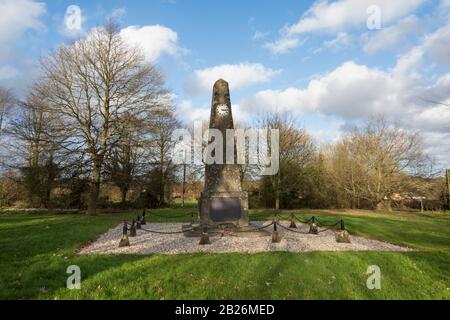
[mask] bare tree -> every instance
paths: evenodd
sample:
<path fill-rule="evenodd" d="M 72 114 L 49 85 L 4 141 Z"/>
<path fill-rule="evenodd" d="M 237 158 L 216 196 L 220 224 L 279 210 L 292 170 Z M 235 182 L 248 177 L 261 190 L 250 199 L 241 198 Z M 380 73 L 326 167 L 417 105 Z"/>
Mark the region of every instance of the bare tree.
<path fill-rule="evenodd" d="M 9 110 L 14 103 L 15 101 L 15 97 L 12 91 L 7 89 L 1 88 L 0 89 L 0 138 L 1 138 L 3 131 L 3 127 L 5 119 L 9 111 Z"/>
<path fill-rule="evenodd" d="M 313 158 L 315 154 L 315 148 L 311 138 L 304 129 L 296 127 L 294 119 L 286 114 L 282 115 L 277 113 L 266 115 L 260 122 L 260 127 L 267 129 L 278 129 L 280 138 L 279 145 L 280 154 L 279 159 L 279 170 L 277 174 L 273 176 L 264 177 L 265 182 L 268 183 L 275 199 L 275 207 L 277 210 L 281 208 L 281 200 L 283 196 L 288 197 L 288 194 L 294 192 L 298 183 L 299 175 L 301 171 Z"/>
<path fill-rule="evenodd" d="M 427 159 L 422 152 L 421 140 L 419 134 L 401 129 L 398 125 L 391 124 L 382 117 L 370 119 L 365 126 L 356 128 L 335 145 L 332 157 L 334 180 L 351 200 L 352 206 L 360 206 L 360 200 L 366 201 L 375 207 L 385 202 L 389 206 L 391 194 L 403 191 L 405 173 L 419 175 L 423 173 L 424 163 Z"/>
<path fill-rule="evenodd" d="M 120 133 L 120 138 L 116 144 L 111 149 L 110 154 L 106 163 L 106 170 L 109 174 L 113 183 L 121 190 L 121 198 L 122 204 L 125 204 L 127 199 L 127 194 L 132 187 L 136 180 L 138 175 L 142 175 L 145 167 L 147 167 L 145 163 L 147 159 L 145 155 L 147 154 L 144 145 L 148 136 L 143 129 L 142 122 L 127 115 L 122 118 Z"/>
<path fill-rule="evenodd" d="M 10 138 L 8 144 L 9 154 L 15 156 L 11 158 L 9 165 L 14 168 L 19 169 L 22 174 L 21 181 L 27 192 L 30 205 L 49 207 L 50 203 L 50 195 L 59 171 L 57 161 L 61 145 L 59 140 L 55 139 L 54 140 L 57 120 L 53 114 L 49 113 L 44 101 L 34 90 L 31 90 L 27 100 L 19 103 L 19 112 L 10 121 L 6 133 Z"/>
<path fill-rule="evenodd" d="M 180 122 L 176 119 L 173 107 L 166 105 L 155 112 L 152 117 L 151 126 L 152 139 L 150 140 L 148 145 L 149 155 L 149 162 L 152 167 L 151 169 L 153 178 L 151 183 L 153 186 L 153 190 L 157 191 L 159 205 L 164 205 L 166 201 L 168 184 L 175 180 L 175 170 L 177 169 L 172 160 L 172 154 L 176 141 L 173 140 L 173 132 L 180 127 Z"/>
<path fill-rule="evenodd" d="M 95 213 L 96 211 L 105 157 L 120 138 L 121 128 L 120 124 L 122 115 L 128 114 L 137 119 L 146 119 L 154 107 L 158 105 L 161 97 L 167 94 L 163 87 L 163 81 L 162 77 L 155 67 L 146 63 L 142 51 L 136 47 L 130 47 L 121 37 L 116 26 L 110 22 L 104 27 L 95 29 L 84 38 L 70 45 L 63 45 L 42 61 L 43 76 L 41 90 L 47 96 L 51 112 L 59 115 L 61 124 L 71 132 L 72 149 L 82 148 L 88 154 L 91 166 L 91 187 L 88 205 L 88 213 Z"/>

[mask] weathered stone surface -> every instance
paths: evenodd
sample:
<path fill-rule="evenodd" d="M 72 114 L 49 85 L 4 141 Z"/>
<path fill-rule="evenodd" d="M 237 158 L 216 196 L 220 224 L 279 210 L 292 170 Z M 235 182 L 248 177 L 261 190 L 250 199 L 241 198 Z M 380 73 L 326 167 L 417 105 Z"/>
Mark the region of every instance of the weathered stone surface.
<path fill-rule="evenodd" d="M 242 186 L 240 178 L 240 166 L 235 164 L 208 164 L 205 169 L 205 187 L 200 199 L 199 204 L 201 223 L 205 225 L 216 226 L 222 224 L 233 224 L 240 227 L 248 226 L 249 222 L 247 213 L 248 209 L 248 197 L 247 193 L 242 191 Z M 226 130 L 234 128 L 229 87 L 228 83 L 220 78 L 214 85 L 211 111 L 210 128 L 220 130 L 224 138 L 223 145 L 224 163 L 226 163 L 227 156 L 226 149 Z M 236 159 L 235 151 L 232 158 Z"/>
<path fill-rule="evenodd" d="M 281 241 L 281 237 L 279 232 L 277 231 L 273 231 L 272 234 L 272 243 L 280 243 Z"/>
<path fill-rule="evenodd" d="M 294 219 L 292 219 L 290 224 L 289 228 L 296 229 L 297 227 L 296 223 Z"/>
<path fill-rule="evenodd" d="M 207 229 L 208 228 L 204 228 L 202 232 L 202 237 L 201 237 L 199 245 L 210 245 L 211 243 Z"/>
<path fill-rule="evenodd" d="M 272 243 L 280 243 L 281 241 L 281 236 L 279 232 L 277 227 L 279 223 L 279 219 L 277 218 L 272 222 L 274 223 L 273 227 L 272 236 Z"/>
<path fill-rule="evenodd" d="M 122 231 L 123 235 L 127 235 L 128 233 L 128 225 L 126 221 L 124 221 Z"/>
<path fill-rule="evenodd" d="M 336 241 L 339 243 L 351 243 L 350 238 L 350 236 L 348 232 L 349 231 L 343 230 L 336 232 Z"/>
<path fill-rule="evenodd" d="M 311 234 L 315 234 L 315 235 L 319 234 L 319 229 L 317 224 L 314 223 L 310 225 L 310 228 L 309 233 Z"/>
<path fill-rule="evenodd" d="M 130 244 L 129 240 L 128 235 L 123 235 L 121 239 L 119 244 L 119 248 L 126 247 L 130 246 Z"/>
<path fill-rule="evenodd" d="M 135 221 L 133 220 L 132 224 L 130 228 L 130 237 L 135 237 L 137 236 L 136 225 Z"/>
<path fill-rule="evenodd" d="M 136 224 L 136 229 L 139 230 L 141 229 L 141 224 L 140 217 L 138 217 Z"/>

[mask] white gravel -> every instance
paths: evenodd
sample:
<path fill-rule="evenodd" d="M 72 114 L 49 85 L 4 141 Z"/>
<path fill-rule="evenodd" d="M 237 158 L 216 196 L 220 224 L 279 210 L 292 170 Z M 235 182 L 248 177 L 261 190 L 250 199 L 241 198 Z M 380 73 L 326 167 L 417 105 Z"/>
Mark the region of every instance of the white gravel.
<path fill-rule="evenodd" d="M 139 229 L 136 238 L 130 238 L 130 247 L 119 248 L 119 244 L 122 234 L 122 224 L 101 235 L 95 242 L 80 250 L 79 254 L 153 254 L 157 253 L 171 255 L 201 252 L 208 253 L 228 253 L 232 252 L 249 253 L 255 253 L 273 251 L 296 252 L 327 251 L 394 251 L 405 252 L 412 251 L 412 249 L 384 242 L 354 236 L 350 236 L 351 242 L 350 244 L 336 242 L 335 232 L 330 230 L 323 232 L 318 235 L 300 234 L 293 233 L 279 228 L 282 239 L 280 243 L 273 244 L 270 237 L 254 237 L 246 238 L 233 236 L 221 237 L 210 237 L 211 245 L 199 246 L 199 238 L 188 238 L 182 234 L 164 235 L 149 233 Z M 183 224 L 179 223 L 153 223 L 142 226 L 146 229 L 166 232 L 181 231 Z M 309 226 L 298 223 L 296 231 L 308 232 Z M 268 222 L 252 222 L 253 225 L 261 226 Z M 289 226 L 289 222 L 281 222 L 285 227 Z M 272 226 L 267 231 L 272 231 Z"/>

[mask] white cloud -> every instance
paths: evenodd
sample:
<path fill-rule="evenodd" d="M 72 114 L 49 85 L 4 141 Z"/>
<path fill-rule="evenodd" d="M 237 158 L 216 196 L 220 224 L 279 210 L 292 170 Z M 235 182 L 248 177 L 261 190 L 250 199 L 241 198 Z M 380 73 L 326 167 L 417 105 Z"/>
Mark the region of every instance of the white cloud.
<path fill-rule="evenodd" d="M 245 110 L 250 112 L 259 111 L 267 112 L 277 110 L 281 112 L 291 112 L 297 115 L 314 112 L 326 115 L 338 116 L 346 120 L 361 119 L 374 114 L 384 114 L 394 117 L 404 117 L 406 113 L 411 113 L 407 116 L 411 119 L 413 111 L 419 113 L 426 107 L 424 100 L 432 97 L 436 100 L 441 101 L 450 97 L 450 74 L 437 78 L 432 86 L 428 85 L 420 73 L 426 51 L 423 46 L 416 46 L 399 57 L 394 67 L 388 70 L 382 70 L 375 68 L 370 68 L 364 65 L 349 61 L 328 73 L 322 74 L 311 80 L 305 88 L 290 87 L 284 90 L 264 90 L 244 99 L 241 104 Z"/>
<path fill-rule="evenodd" d="M 264 44 L 264 47 L 268 49 L 274 54 L 281 54 L 286 53 L 299 46 L 303 44 L 306 40 L 301 41 L 297 38 L 285 37 L 286 38 L 282 38 L 275 42 L 268 42 Z"/>
<path fill-rule="evenodd" d="M 110 18 L 121 21 L 126 15 L 127 14 L 127 10 L 124 8 L 117 8 L 113 10 L 110 16 Z"/>
<path fill-rule="evenodd" d="M 394 112 L 393 105 L 397 106 L 401 105 L 404 83 L 395 80 L 392 75 L 377 69 L 371 69 L 365 66 L 350 61 L 345 63 L 333 71 L 328 73 L 317 79 L 312 80 L 305 89 L 289 88 L 285 90 L 271 90 L 261 91 L 251 98 L 244 100 L 241 104 L 247 109 L 269 111 L 275 109 L 301 115 L 307 112 L 317 111 L 323 114 L 340 116 L 345 119 L 353 119 L 363 117 L 369 114 L 385 112 Z"/>
<path fill-rule="evenodd" d="M 244 124 L 248 122 L 251 117 L 251 115 L 247 112 L 238 104 L 232 104 L 232 110 L 234 123 L 235 127 L 239 127 L 241 125 L 239 124 Z"/>
<path fill-rule="evenodd" d="M 279 74 L 282 70 L 274 70 L 257 63 L 242 63 L 240 64 L 226 64 L 200 70 L 196 70 L 192 76 L 188 80 L 186 84 L 186 90 L 188 93 L 193 95 L 206 93 L 211 91 L 214 84 L 217 80 L 221 78 L 229 82 L 231 88 L 234 90 L 257 84 L 269 82 L 273 77 Z"/>
<path fill-rule="evenodd" d="M 327 143 L 332 143 L 338 141 L 342 137 L 343 131 L 342 129 L 345 123 L 342 120 L 332 119 L 328 116 L 326 119 L 326 126 L 322 125 L 313 124 L 305 123 L 305 128 L 308 132 L 313 138 L 316 144 L 320 146 L 326 146 Z"/>
<path fill-rule="evenodd" d="M 426 98 L 428 100 L 437 102 L 446 100 L 449 96 L 450 92 L 450 73 L 448 73 L 438 78 L 435 82 L 427 91 L 428 95 Z"/>
<path fill-rule="evenodd" d="M 195 107 L 192 101 L 188 100 L 182 100 L 178 105 L 176 111 L 177 116 L 182 119 L 185 124 L 190 125 L 194 124 L 196 122 L 208 122 L 210 119 L 210 107 L 208 106 Z M 232 105 L 233 118 L 235 125 L 237 124 L 246 122 L 251 116 L 246 112 L 237 104 Z"/>
<path fill-rule="evenodd" d="M 140 26 L 131 26 L 121 30 L 121 35 L 126 41 L 132 45 L 137 45 L 141 47 L 145 54 L 147 61 L 153 62 L 157 60 L 161 55 L 166 54 L 173 56 L 176 56 L 186 51 L 178 46 L 178 36 L 176 32 L 169 28 L 160 25 Z"/>
<path fill-rule="evenodd" d="M 416 10 L 420 6 L 427 0 L 398 0 L 394 1 L 388 0 L 378 0 L 375 4 L 373 0 L 341 0 L 332 2 L 324 1 L 316 2 L 303 16 L 296 24 L 286 27 L 285 30 L 288 35 L 292 35 L 318 31 L 330 33 L 334 33 L 356 27 L 365 27 L 368 18 L 367 9 L 374 4 L 380 7 L 381 11 L 382 19 L 383 24 L 396 20 Z"/>
<path fill-rule="evenodd" d="M 304 35 L 310 33 L 321 33 L 336 34 L 340 32 L 346 32 L 352 29 L 359 28 L 359 29 L 366 28 L 366 24 L 369 17 L 367 9 L 374 4 L 380 8 L 382 24 L 385 25 L 397 20 L 415 11 L 415 10 L 427 0 L 379 0 L 375 2 L 372 0 L 341 0 L 332 2 L 324 0 L 315 2 L 303 15 L 298 22 L 292 25 L 288 25 L 283 28 L 281 38 L 271 45 L 285 41 L 289 41 L 291 49 L 295 47 L 294 39 L 300 35 Z M 284 53 L 288 50 L 281 50 L 277 53 Z M 266 46 L 271 49 L 270 45 Z"/>
<path fill-rule="evenodd" d="M 324 46 L 327 48 L 330 48 L 337 51 L 349 46 L 352 42 L 351 38 L 348 34 L 344 32 L 340 32 L 334 39 L 327 41 L 324 42 Z"/>
<path fill-rule="evenodd" d="M 446 142 L 450 140 L 450 134 L 446 133 L 438 132 L 423 132 L 421 133 L 425 147 L 424 151 L 428 154 L 432 156 L 435 161 L 436 167 L 441 168 L 448 168 L 450 165 L 450 146 Z"/>
<path fill-rule="evenodd" d="M 305 88 L 299 88 L 291 87 L 284 90 L 266 90 L 258 92 L 254 95 L 243 99 L 239 103 L 243 112 L 250 114 L 272 112 L 289 112 L 296 116 L 322 116 L 330 121 L 330 125 L 338 119 L 350 123 L 376 115 L 383 115 L 392 120 L 397 121 L 406 128 L 421 131 L 427 150 L 437 157 L 440 165 L 449 165 L 450 146 L 446 141 L 450 141 L 450 107 L 437 104 L 432 100 L 450 105 L 450 73 L 438 78 L 431 86 L 426 83 L 425 79 L 417 75 L 417 69 L 422 62 L 423 52 L 421 47 L 413 49 L 399 58 L 395 67 L 389 70 L 383 70 L 372 68 L 350 61 L 343 64 L 334 70 L 311 80 Z M 439 137 L 438 141 L 434 146 L 431 137 Z"/>
<path fill-rule="evenodd" d="M 418 72 L 423 62 L 424 51 L 422 47 L 418 46 L 411 49 L 399 57 L 397 61 L 396 65 L 393 70 L 393 74 L 398 77 L 404 77 L 409 78 L 410 82 L 412 80 L 421 78 L 420 72 Z"/>
<path fill-rule="evenodd" d="M 441 0 L 440 6 L 443 7 L 450 7 L 450 0 Z"/>
<path fill-rule="evenodd" d="M 198 121 L 202 121 L 201 122 L 209 120 L 209 116 L 210 110 L 206 107 L 194 107 L 192 101 L 188 100 L 183 100 L 177 105 L 176 114 L 180 119 L 182 119 L 185 124 L 191 124 Z"/>
<path fill-rule="evenodd" d="M 450 107 L 442 105 L 435 106 L 430 106 L 419 112 L 413 115 L 413 123 L 414 127 L 422 129 L 428 131 L 446 131 L 450 132 L 450 121 L 449 123 L 450 115 Z"/>
<path fill-rule="evenodd" d="M 253 40 L 257 40 L 255 41 L 261 40 L 267 37 L 269 33 L 267 32 L 256 31 L 253 37 Z"/>
<path fill-rule="evenodd" d="M 367 38 L 364 47 L 365 52 L 374 53 L 378 51 L 383 49 L 395 47 L 399 42 L 406 40 L 407 35 L 411 33 L 417 33 L 420 29 L 421 24 L 418 18 L 414 14 L 400 20 L 397 24 L 378 30 L 371 31 L 370 33 L 366 34 Z"/>
<path fill-rule="evenodd" d="M 4 51 L 9 51 L 15 40 L 25 31 L 29 29 L 40 29 L 44 27 L 40 20 L 46 11 L 45 3 L 29 0 L 0 0 L 0 45 L 2 49 L 2 53 L 0 53 L 0 58 L 4 58 L 9 53 Z"/>
<path fill-rule="evenodd" d="M 257 92 L 255 95 L 244 99 L 241 103 L 244 109 L 250 112 L 262 112 L 262 113 L 274 111 L 281 112 L 291 112 L 297 115 L 301 115 L 308 111 L 313 111 L 314 107 L 310 103 L 306 104 L 308 99 L 306 90 L 295 88 L 288 88 L 284 90 L 266 90 Z"/>
<path fill-rule="evenodd" d="M 429 50 L 432 58 L 436 63 L 447 66 L 450 66 L 450 48 L 448 44 L 450 43 L 450 21 L 448 21 L 447 25 L 437 30 L 433 33 L 426 36 L 424 43 L 424 47 Z"/>
<path fill-rule="evenodd" d="M 62 34 L 69 37 L 78 37 L 84 33 L 84 28 L 83 26 L 86 19 L 82 12 L 82 9 L 77 5 L 71 5 L 67 7 L 66 12 L 64 16 Z"/>
<path fill-rule="evenodd" d="M 19 71 L 15 68 L 7 65 L 5 66 L 0 67 L 0 80 L 10 80 L 15 78 L 19 75 Z"/>

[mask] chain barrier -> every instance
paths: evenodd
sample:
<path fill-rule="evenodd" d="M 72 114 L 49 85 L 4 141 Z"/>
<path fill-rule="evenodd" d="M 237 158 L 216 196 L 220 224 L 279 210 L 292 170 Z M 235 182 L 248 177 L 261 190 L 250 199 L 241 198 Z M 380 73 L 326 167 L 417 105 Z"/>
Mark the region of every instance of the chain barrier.
<path fill-rule="evenodd" d="M 243 231 L 237 230 L 239 231 L 233 231 L 236 233 L 242 233 L 256 231 L 260 231 L 269 227 L 270 227 L 276 223 L 274 222 L 273 222 L 268 225 L 263 226 L 256 228 L 251 229 Z"/>
<path fill-rule="evenodd" d="M 166 218 L 182 218 L 186 217 L 192 218 L 192 213 L 191 213 L 180 215 L 175 216 L 171 215 L 164 215 L 152 213 L 150 212 L 148 215 L 148 217 Z"/>
<path fill-rule="evenodd" d="M 325 230 L 320 230 L 319 233 L 322 233 L 332 229 L 337 226 L 341 224 L 341 221 L 338 222 L 333 225 L 327 227 L 329 228 L 323 229 Z"/>
<path fill-rule="evenodd" d="M 315 223 L 320 227 L 325 227 L 325 229 L 319 231 L 319 233 L 322 233 L 331 230 L 336 227 L 340 225 L 342 229 L 343 228 L 345 228 L 343 220 L 341 220 L 333 224 L 325 224 L 321 223 L 314 215 L 312 218 L 305 222 L 300 219 L 294 214 L 293 213 L 291 217 L 299 222 L 306 224 Z M 288 231 L 295 233 L 304 234 L 308 234 L 303 232 L 302 232 L 291 229 L 293 228 L 288 228 L 278 223 L 277 223 L 280 227 Z"/>
<path fill-rule="evenodd" d="M 284 229 L 290 232 L 301 234 L 309 234 L 309 232 L 303 232 L 294 230 L 284 226 L 282 224 L 278 223 L 276 224 L 283 229 Z"/>
<path fill-rule="evenodd" d="M 165 232 L 153 230 L 149 230 L 141 227 L 139 230 L 149 233 L 168 235 L 181 234 L 187 232 L 195 231 L 195 229 L 193 228 L 187 229 L 181 230 L 183 231 Z M 257 228 L 253 228 L 248 230 L 242 231 L 236 231 L 236 233 L 252 232 L 256 231 L 260 231 L 264 229 L 268 228 L 274 225 L 276 223 L 274 222 L 271 223 Z M 127 222 L 126 221 L 127 226 L 131 226 L 133 225 Z"/>
<path fill-rule="evenodd" d="M 241 233 L 259 231 L 266 229 L 272 226 L 278 226 L 285 230 L 293 233 L 306 235 L 311 233 L 294 230 L 290 228 L 284 226 L 278 222 L 280 216 L 277 214 L 275 219 L 269 224 L 247 230 L 243 230 L 233 231 L 236 233 Z M 323 227 L 327 227 L 324 229 L 317 232 L 322 233 L 330 230 L 334 228 L 339 225 L 344 226 L 343 219 L 331 225 L 321 225 L 320 221 L 314 216 L 306 222 L 301 220 L 294 214 L 291 216 L 301 223 L 308 224 L 312 222 L 317 222 L 318 226 Z M 141 227 L 139 230 L 149 233 L 167 235 L 182 234 L 187 232 L 191 232 L 195 230 L 194 228 L 186 229 L 180 231 L 166 232 L 146 229 Z M 131 223 L 125 222 L 127 226 L 133 226 Z M 185 217 L 188 215 L 182 215 L 181 217 Z"/>
<path fill-rule="evenodd" d="M 310 224 L 311 222 L 315 223 L 314 222 L 320 227 L 324 227 L 329 229 L 326 230 L 328 230 L 342 223 L 343 220 L 341 220 L 335 223 L 331 224 L 325 224 L 321 222 L 318 218 L 314 216 L 307 221 L 303 221 L 300 219 L 294 214 L 293 213 L 293 218 L 299 222 L 306 224 Z"/>
<path fill-rule="evenodd" d="M 296 220 L 301 223 L 308 224 L 310 224 L 314 219 L 314 217 L 313 217 L 306 221 L 304 221 L 300 219 L 295 215 L 294 216 L 295 220 Z"/>
<path fill-rule="evenodd" d="M 321 226 L 322 227 L 332 227 L 337 226 L 335 225 L 341 222 L 341 219 L 339 222 L 332 224 L 326 224 L 322 223 L 319 219 L 316 218 L 317 224 Z"/>
<path fill-rule="evenodd" d="M 157 234 L 167 235 L 182 234 L 182 233 L 194 231 L 194 228 L 182 230 L 183 231 L 166 232 L 151 230 L 146 229 L 141 227 L 141 229 L 138 229 L 144 231 L 148 233 L 152 233 Z M 127 222 L 126 221 L 127 225 L 131 226 L 133 225 Z"/>

